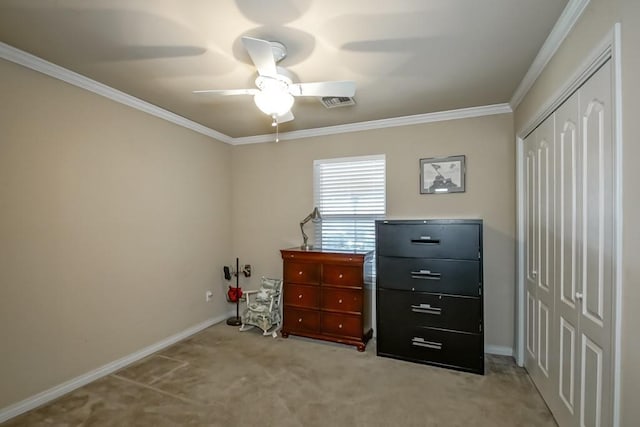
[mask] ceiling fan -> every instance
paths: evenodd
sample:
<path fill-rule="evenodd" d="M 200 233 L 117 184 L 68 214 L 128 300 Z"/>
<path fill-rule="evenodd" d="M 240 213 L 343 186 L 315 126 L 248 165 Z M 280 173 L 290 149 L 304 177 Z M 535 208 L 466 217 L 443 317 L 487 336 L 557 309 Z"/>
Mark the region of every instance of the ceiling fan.
<path fill-rule="evenodd" d="M 293 83 L 290 74 L 287 70 L 276 65 L 280 61 L 285 58 L 287 54 L 286 48 L 281 42 L 272 42 L 250 37 L 242 36 L 242 43 L 256 67 L 258 72 L 258 76 L 255 81 L 257 88 L 251 89 L 209 90 L 197 90 L 192 93 L 203 93 L 228 96 L 233 95 L 253 95 L 255 104 L 258 108 L 273 119 L 273 126 L 295 119 L 290 109 L 294 102 L 294 97 L 302 96 L 319 97 L 353 97 L 356 89 L 355 81 L 335 81 L 304 83 Z"/>

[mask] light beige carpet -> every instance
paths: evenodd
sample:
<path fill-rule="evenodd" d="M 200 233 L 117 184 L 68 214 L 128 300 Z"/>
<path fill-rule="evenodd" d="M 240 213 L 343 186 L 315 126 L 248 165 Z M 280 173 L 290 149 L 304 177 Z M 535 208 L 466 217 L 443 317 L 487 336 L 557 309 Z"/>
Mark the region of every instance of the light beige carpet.
<path fill-rule="evenodd" d="M 353 426 L 555 426 L 552 416 L 524 370 L 516 366 L 512 358 L 488 356 L 486 360 L 487 374 L 482 376 L 379 357 L 375 355 L 375 340 L 369 343 L 366 352 L 360 353 L 351 347 L 293 337 L 287 339 L 264 337 L 257 331 L 240 332 L 224 323 L 212 327 L 148 358 L 68 394 L 45 406 L 8 421 L 3 426 Z"/>

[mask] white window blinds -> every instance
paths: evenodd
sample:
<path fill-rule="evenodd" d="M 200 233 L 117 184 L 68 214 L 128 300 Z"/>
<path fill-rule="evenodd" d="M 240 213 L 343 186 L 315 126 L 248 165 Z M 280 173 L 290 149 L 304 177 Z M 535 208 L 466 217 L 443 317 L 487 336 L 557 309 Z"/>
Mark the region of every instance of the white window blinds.
<path fill-rule="evenodd" d="M 314 161 L 314 194 L 315 204 L 319 209 L 323 220 L 316 225 L 316 241 L 326 248 L 350 250 L 375 250 L 375 219 L 384 219 L 386 206 L 385 199 L 385 155 L 368 156 L 321 160 Z"/>

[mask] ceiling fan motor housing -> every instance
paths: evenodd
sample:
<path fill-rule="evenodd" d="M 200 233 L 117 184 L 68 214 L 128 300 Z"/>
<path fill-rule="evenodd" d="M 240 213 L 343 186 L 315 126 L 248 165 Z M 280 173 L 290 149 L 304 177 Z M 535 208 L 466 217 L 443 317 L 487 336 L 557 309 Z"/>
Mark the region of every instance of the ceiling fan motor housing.
<path fill-rule="evenodd" d="M 277 63 L 281 61 L 286 58 L 287 54 L 287 50 L 285 45 L 279 42 L 276 41 L 272 41 L 268 43 L 270 43 L 275 63 L 276 62 Z"/>

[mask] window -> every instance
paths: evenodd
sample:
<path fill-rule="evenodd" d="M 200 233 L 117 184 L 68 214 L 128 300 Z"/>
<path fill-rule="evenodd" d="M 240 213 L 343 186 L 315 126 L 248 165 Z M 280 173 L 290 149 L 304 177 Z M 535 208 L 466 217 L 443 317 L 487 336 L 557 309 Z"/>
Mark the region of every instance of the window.
<path fill-rule="evenodd" d="M 316 241 L 326 248 L 349 250 L 375 250 L 375 220 L 384 218 L 386 209 L 385 196 L 385 155 L 377 155 L 334 159 L 314 160 L 314 201 L 322 216 L 322 220 L 315 227 Z"/>

